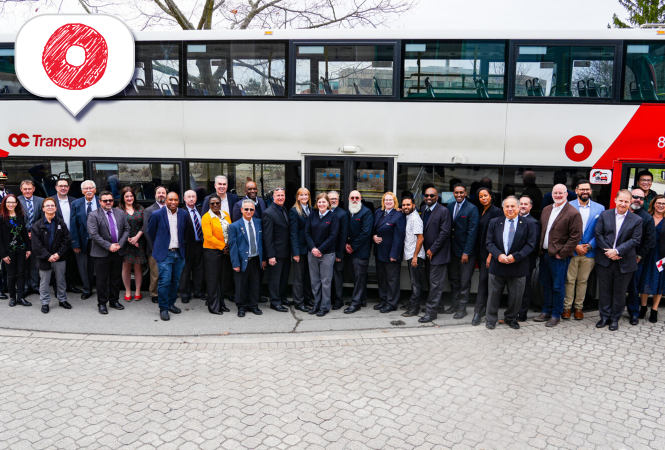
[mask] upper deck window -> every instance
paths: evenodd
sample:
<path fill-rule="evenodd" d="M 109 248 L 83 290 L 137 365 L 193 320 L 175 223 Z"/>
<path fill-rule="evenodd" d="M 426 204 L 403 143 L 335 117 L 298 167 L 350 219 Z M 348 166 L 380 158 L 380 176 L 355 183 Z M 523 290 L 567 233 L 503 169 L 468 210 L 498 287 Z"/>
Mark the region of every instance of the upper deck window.
<path fill-rule="evenodd" d="M 582 99 L 605 98 L 612 97 L 615 46 L 518 45 L 516 54 L 515 79 L 515 89 L 514 96 L 519 97 L 562 97 Z"/>
<path fill-rule="evenodd" d="M 145 42 L 135 44 L 135 71 L 130 84 L 118 95 L 123 96 L 180 97 L 180 75 L 179 71 L 181 52 L 181 44 L 174 42 Z"/>
<path fill-rule="evenodd" d="M 624 44 L 624 86 L 622 94 L 622 100 L 627 101 L 654 102 L 665 101 L 665 43 L 644 41 L 629 41 Z"/>
<path fill-rule="evenodd" d="M 296 81 L 295 94 L 300 95 L 342 95 L 393 96 L 393 71 L 394 45 L 297 45 L 296 50 Z"/>
<path fill-rule="evenodd" d="M 222 42 L 209 43 L 202 42 L 186 44 L 187 58 L 187 81 L 186 92 L 188 96 L 203 97 L 210 96 L 214 97 L 225 96 L 237 97 L 248 96 L 263 96 L 282 97 L 286 95 L 285 82 L 286 60 L 286 43 L 268 42 L 238 42 L 234 43 Z"/>
<path fill-rule="evenodd" d="M 404 41 L 404 69 L 403 98 L 448 99 L 466 99 L 471 100 L 494 99 L 500 100 L 505 99 L 505 83 L 506 45 L 505 41 Z"/>
<path fill-rule="evenodd" d="M 15 73 L 15 54 L 13 48 L 0 48 L 0 98 L 11 95 L 22 94 L 29 94 L 20 84 Z"/>

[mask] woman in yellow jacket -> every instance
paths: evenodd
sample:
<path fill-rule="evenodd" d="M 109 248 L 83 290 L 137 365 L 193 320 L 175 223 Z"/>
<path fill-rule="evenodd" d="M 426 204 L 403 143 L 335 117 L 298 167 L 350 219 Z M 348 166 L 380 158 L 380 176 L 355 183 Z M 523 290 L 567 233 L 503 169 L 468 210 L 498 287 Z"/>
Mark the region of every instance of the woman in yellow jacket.
<path fill-rule="evenodd" d="M 230 311 L 225 305 L 221 291 L 222 281 L 223 254 L 228 254 L 228 246 L 226 245 L 228 240 L 228 226 L 232 223 L 228 213 L 221 211 L 221 198 L 217 195 L 211 195 L 209 198 L 209 211 L 203 215 L 201 222 L 202 230 L 204 238 L 203 249 L 203 255 L 205 267 L 205 275 L 207 287 L 208 303 L 208 308 L 210 313 L 219 315 Z"/>

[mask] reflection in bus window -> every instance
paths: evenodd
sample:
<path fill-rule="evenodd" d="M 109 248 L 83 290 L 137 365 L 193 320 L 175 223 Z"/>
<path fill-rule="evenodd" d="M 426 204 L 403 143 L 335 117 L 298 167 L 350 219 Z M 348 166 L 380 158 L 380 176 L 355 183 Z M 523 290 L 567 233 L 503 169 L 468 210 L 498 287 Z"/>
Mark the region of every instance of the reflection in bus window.
<path fill-rule="evenodd" d="M 526 46 L 518 46 L 515 70 L 515 97 L 559 97 L 590 98 L 608 98 L 612 97 L 614 59 L 615 46 L 559 46 L 530 45 Z"/>
<path fill-rule="evenodd" d="M 506 45 L 505 41 L 406 41 L 404 48 L 404 72 L 403 97 L 434 99 L 440 98 L 457 99 L 504 99 L 505 70 L 506 60 L 505 49 Z"/>
<path fill-rule="evenodd" d="M 634 41 L 625 43 L 624 65 L 624 90 L 622 94 L 622 101 L 636 101 L 653 102 L 665 100 L 665 44 L 646 41 Z"/>
<path fill-rule="evenodd" d="M 271 96 L 282 97 L 286 95 L 285 81 L 286 43 L 249 42 L 227 43 L 219 42 L 217 43 L 191 43 L 186 46 L 187 52 L 187 81 L 186 92 L 188 96 L 204 97 L 209 96 Z"/>
<path fill-rule="evenodd" d="M 181 95 L 179 86 L 180 44 L 175 42 L 163 42 L 137 43 L 135 47 L 135 70 L 131 82 L 119 96 L 131 96 L 170 97 L 177 97 Z"/>
<path fill-rule="evenodd" d="M 296 75 L 296 94 L 327 95 L 357 95 L 388 96 L 393 95 L 393 45 L 335 45 L 331 46 L 303 45 L 297 46 Z"/>
<path fill-rule="evenodd" d="M 35 184 L 35 195 L 42 197 L 56 196 L 57 192 L 55 186 L 59 178 L 67 178 L 70 182 L 70 190 L 69 195 L 77 198 L 83 196 L 79 186 L 84 179 L 84 169 L 82 160 L 74 160 L 34 158 L 16 158 L 12 157 L 2 161 L 2 170 L 7 174 L 8 178 L 6 184 L 8 189 L 18 195 L 20 194 L 20 183 L 24 180 L 32 180 Z"/>
<path fill-rule="evenodd" d="M 92 178 L 96 183 L 98 191 L 107 190 L 111 192 L 117 200 L 120 196 L 120 191 L 127 186 L 131 186 L 138 201 L 150 202 L 155 200 L 155 188 L 161 185 L 166 187 L 168 191 L 175 191 L 180 197 L 180 163 L 131 163 L 99 162 L 92 165 L 93 169 Z"/>
<path fill-rule="evenodd" d="M 15 58 L 14 49 L 8 48 L 0 48 L 0 97 L 19 94 L 29 94 L 20 84 L 15 73 Z"/>

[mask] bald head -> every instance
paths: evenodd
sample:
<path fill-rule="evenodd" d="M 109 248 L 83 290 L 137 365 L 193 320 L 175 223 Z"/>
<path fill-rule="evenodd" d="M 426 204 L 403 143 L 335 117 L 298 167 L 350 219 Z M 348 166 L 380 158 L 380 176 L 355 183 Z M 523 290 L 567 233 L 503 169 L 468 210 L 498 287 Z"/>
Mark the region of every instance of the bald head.
<path fill-rule="evenodd" d="M 568 192 L 567 191 L 567 187 L 563 184 L 556 184 L 553 188 L 552 195 L 554 202 L 556 206 L 560 206 L 562 204 L 566 201 Z"/>

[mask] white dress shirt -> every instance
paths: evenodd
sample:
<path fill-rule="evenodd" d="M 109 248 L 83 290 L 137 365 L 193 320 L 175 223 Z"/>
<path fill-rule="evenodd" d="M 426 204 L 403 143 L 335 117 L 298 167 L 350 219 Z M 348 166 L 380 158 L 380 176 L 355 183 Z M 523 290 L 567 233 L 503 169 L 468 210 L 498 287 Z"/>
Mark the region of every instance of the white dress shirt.
<path fill-rule="evenodd" d="M 578 209 L 583 221 L 583 226 L 582 231 L 584 232 L 586 229 L 587 224 L 590 214 L 590 206 L 591 202 L 589 201 L 586 206 L 584 206 L 580 204 Z"/>
<path fill-rule="evenodd" d="M 543 249 L 547 250 L 549 241 L 549 234 L 552 226 L 554 222 L 565 205 L 566 205 L 567 201 L 565 201 L 559 206 L 554 206 L 551 213 L 549 218 L 543 243 Z"/>
<path fill-rule="evenodd" d="M 619 214 L 615 209 L 615 237 L 613 245 L 613 249 L 616 249 L 616 245 L 618 238 L 620 230 L 625 220 L 628 211 L 622 215 L 623 214 Z"/>
<path fill-rule="evenodd" d="M 167 215 L 169 223 L 170 231 L 170 238 L 169 249 L 179 248 L 178 234 L 177 221 L 178 223 L 177 214 L 178 210 L 176 209 L 175 213 L 173 213 L 167 208 Z"/>
<path fill-rule="evenodd" d="M 231 212 L 229 206 L 228 199 L 228 195 L 227 195 L 222 199 L 221 200 L 221 210 L 225 212 L 230 215 L 231 215 Z"/>
<path fill-rule="evenodd" d="M 325 213 L 320 213 L 319 211 L 319 215 L 320 219 L 321 219 L 327 215 L 330 211 L 331 210 L 326 210 Z"/>
<path fill-rule="evenodd" d="M 63 200 L 58 197 L 59 204 L 62 215 L 68 229 L 69 230 L 71 230 L 70 222 L 70 218 L 71 214 L 69 201 L 68 197 Z"/>

